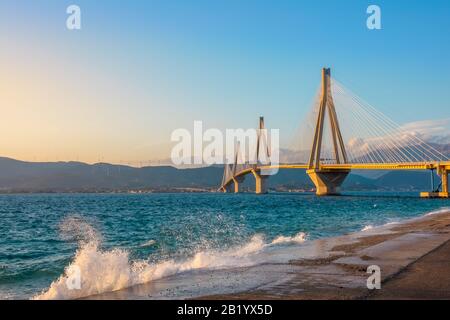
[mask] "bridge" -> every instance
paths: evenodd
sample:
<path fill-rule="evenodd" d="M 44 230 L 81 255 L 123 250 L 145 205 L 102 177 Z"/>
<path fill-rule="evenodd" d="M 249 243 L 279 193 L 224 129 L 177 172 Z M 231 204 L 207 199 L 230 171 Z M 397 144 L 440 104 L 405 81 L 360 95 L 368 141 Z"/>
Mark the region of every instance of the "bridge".
<path fill-rule="evenodd" d="M 301 127 L 299 140 L 307 141 L 292 158 L 274 163 L 270 163 L 270 152 L 262 133 L 265 129 L 264 118 L 260 116 L 256 153 L 257 160 L 261 155 L 269 161 L 252 163 L 245 159 L 240 159 L 240 147 L 237 148 L 233 163 L 225 164 L 220 191 L 238 193 L 247 174 L 255 178 L 255 193 L 260 194 L 267 193 L 267 180 L 273 170 L 291 169 L 296 170 L 305 170 L 315 187 L 317 196 L 338 195 L 342 184 L 352 170 L 429 170 L 431 174 L 431 190 L 419 193 L 422 198 L 449 198 L 448 172 L 450 171 L 450 163 L 449 156 L 444 154 L 431 144 L 424 141 L 416 132 L 412 132 L 394 123 L 374 108 L 352 93 L 332 77 L 330 69 L 323 68 L 320 89 L 308 118 L 310 123 L 306 122 Z M 441 181 L 436 188 L 434 184 L 434 171 L 439 175 Z"/>

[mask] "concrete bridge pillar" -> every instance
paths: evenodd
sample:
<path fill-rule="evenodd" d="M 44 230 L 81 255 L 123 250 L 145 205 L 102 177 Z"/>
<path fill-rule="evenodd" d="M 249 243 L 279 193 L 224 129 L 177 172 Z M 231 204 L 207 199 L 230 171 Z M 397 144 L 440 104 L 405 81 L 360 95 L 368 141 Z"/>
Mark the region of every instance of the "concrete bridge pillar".
<path fill-rule="evenodd" d="M 432 190 L 432 192 L 421 192 L 420 195 L 423 198 L 449 198 L 449 186 L 448 175 L 448 171 L 446 166 L 440 166 L 442 167 L 438 167 L 438 174 L 440 175 L 441 179 L 441 189 L 440 193 L 439 191 Z"/>
<path fill-rule="evenodd" d="M 267 193 L 267 186 L 266 181 L 268 177 L 269 176 L 262 175 L 261 176 L 260 171 L 252 170 L 252 174 L 254 175 L 255 179 L 255 193 L 258 194 L 263 194 Z"/>
<path fill-rule="evenodd" d="M 234 191 L 234 185 L 230 183 L 230 184 L 227 185 L 222 187 L 221 190 L 225 193 L 233 193 Z"/>
<path fill-rule="evenodd" d="M 321 154 L 324 131 L 324 123 L 327 116 L 329 121 L 334 160 L 336 164 L 343 164 L 347 163 L 347 155 L 343 138 L 341 132 L 333 100 L 331 86 L 331 70 L 323 68 L 322 73 L 322 89 L 318 115 L 315 130 L 311 153 L 309 160 L 307 173 L 314 184 L 316 188 L 316 193 L 318 196 L 327 195 L 336 195 L 340 193 L 340 188 L 343 182 L 350 171 L 345 169 L 322 169 L 322 165 Z"/>
<path fill-rule="evenodd" d="M 310 169 L 306 171 L 308 175 L 314 184 L 316 188 L 316 195 L 320 196 L 329 195 L 340 195 L 340 188 L 343 182 L 351 170 L 324 170 Z"/>
<path fill-rule="evenodd" d="M 446 168 L 443 168 L 441 171 L 442 190 L 442 196 L 440 197 L 444 197 L 448 198 L 449 196 L 449 187 L 448 176 L 448 172 Z"/>
<path fill-rule="evenodd" d="M 240 185 L 244 182 L 245 178 L 246 177 L 242 176 L 240 177 L 233 177 L 234 193 L 239 193 L 240 191 Z"/>

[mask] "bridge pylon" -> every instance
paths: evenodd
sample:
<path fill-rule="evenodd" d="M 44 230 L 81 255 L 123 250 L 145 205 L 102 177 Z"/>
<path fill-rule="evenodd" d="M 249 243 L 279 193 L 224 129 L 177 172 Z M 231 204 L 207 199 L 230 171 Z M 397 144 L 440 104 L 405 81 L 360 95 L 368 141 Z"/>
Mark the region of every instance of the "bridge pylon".
<path fill-rule="evenodd" d="M 268 176 L 261 174 L 261 170 L 258 170 L 257 167 L 260 163 L 261 156 L 260 158 L 261 153 L 264 153 L 264 158 L 270 156 L 269 147 L 268 149 L 267 140 L 264 144 L 262 140 L 265 136 L 263 131 L 265 130 L 264 117 L 260 116 L 259 121 L 256 156 L 257 162 L 254 166 L 252 173 L 255 179 L 255 194 L 263 194 L 267 193 L 267 183 L 266 183 Z"/>
<path fill-rule="evenodd" d="M 255 179 L 255 194 L 262 194 L 267 193 L 267 182 L 268 176 L 264 174 L 260 167 L 262 165 L 269 165 L 263 161 L 270 159 L 270 150 L 267 141 L 261 139 L 267 139 L 265 132 L 264 117 L 259 117 L 259 125 L 256 144 L 256 163 L 251 165 L 250 161 L 244 159 L 243 163 L 241 163 L 242 159 L 240 159 L 240 145 L 238 142 L 235 153 L 233 164 L 226 164 L 224 167 L 224 172 L 221 185 L 218 191 L 233 193 L 239 193 L 241 190 L 241 186 L 245 179 L 245 174 L 252 173 Z M 262 162 L 260 162 L 261 154 L 265 154 Z"/>
<path fill-rule="evenodd" d="M 331 72 L 329 68 L 322 68 L 322 83 L 321 96 L 318 115 L 315 130 L 313 143 L 308 165 L 307 173 L 315 186 L 317 195 L 335 195 L 340 193 L 340 187 L 350 171 L 347 169 L 324 169 L 321 165 L 321 153 L 325 118 L 328 116 L 330 124 L 331 135 L 335 160 L 337 164 L 343 164 L 347 163 L 347 156 L 333 100 L 331 89 Z"/>

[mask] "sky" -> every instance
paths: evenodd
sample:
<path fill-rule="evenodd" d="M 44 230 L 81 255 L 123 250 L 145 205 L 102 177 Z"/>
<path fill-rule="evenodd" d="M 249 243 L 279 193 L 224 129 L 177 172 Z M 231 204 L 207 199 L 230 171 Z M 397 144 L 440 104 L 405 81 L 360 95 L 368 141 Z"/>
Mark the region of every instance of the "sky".
<path fill-rule="evenodd" d="M 450 118 L 450 103 L 446 97 L 450 84 L 450 1 L 356 1 L 195 0 L 163 0 L 159 1 L 81 0 L 1 0 L 0 8 L 0 156 L 30 161 L 62 161 L 107 162 L 137 165 L 168 158 L 170 154 L 170 135 L 177 127 L 192 130 L 194 120 L 202 120 L 205 128 L 251 128 L 256 126 L 260 115 L 264 116 L 267 127 L 280 129 L 281 144 L 288 144 L 308 111 L 319 86 L 321 67 L 330 67 L 335 78 L 391 119 L 404 126 L 426 120 L 430 123 Z M 81 30 L 67 30 L 66 25 L 66 7 L 76 3 L 81 9 Z M 382 30 L 369 30 L 366 26 L 367 8 L 371 3 L 381 7 Z"/>

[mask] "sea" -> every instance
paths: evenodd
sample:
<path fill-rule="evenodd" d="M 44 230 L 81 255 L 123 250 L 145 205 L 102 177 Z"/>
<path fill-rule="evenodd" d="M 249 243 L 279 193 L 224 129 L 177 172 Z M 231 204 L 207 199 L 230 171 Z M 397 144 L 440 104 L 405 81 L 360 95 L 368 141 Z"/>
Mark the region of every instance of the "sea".
<path fill-rule="evenodd" d="M 247 267 L 275 259 L 277 250 L 300 247 L 313 240 L 369 230 L 375 227 L 449 209 L 448 199 L 420 199 L 417 193 L 372 193 L 346 193 L 340 196 L 320 197 L 307 193 L 272 193 L 264 195 L 207 193 L 125 194 L 10 194 L 0 195 L 0 299 L 70 299 L 85 298 L 170 278 L 174 281 L 189 278 L 189 272 L 208 272 Z"/>

